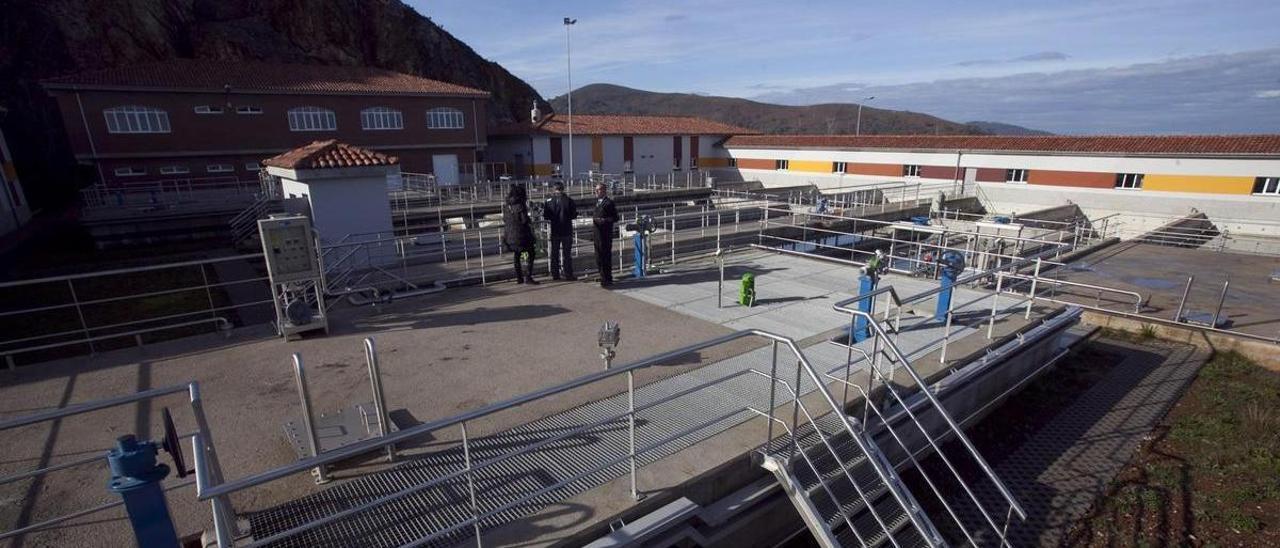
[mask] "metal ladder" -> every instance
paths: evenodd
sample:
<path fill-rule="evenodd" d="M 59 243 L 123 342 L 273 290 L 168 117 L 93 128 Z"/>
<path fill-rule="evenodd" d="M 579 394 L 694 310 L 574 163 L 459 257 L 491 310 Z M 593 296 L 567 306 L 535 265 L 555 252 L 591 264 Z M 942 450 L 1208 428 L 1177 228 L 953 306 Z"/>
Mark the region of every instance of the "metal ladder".
<path fill-rule="evenodd" d="M 256 196 L 255 201 L 231 219 L 228 222 L 234 245 L 238 246 L 257 235 L 258 228 L 257 221 L 267 215 L 279 209 L 279 202 L 267 194 L 263 193 Z"/>

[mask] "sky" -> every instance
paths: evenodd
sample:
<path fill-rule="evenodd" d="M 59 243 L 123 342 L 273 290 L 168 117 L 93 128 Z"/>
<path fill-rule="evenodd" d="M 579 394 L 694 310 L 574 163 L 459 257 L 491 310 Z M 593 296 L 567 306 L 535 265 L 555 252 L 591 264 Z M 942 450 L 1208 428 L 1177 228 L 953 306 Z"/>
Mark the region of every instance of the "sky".
<path fill-rule="evenodd" d="M 793 105 L 869 100 L 868 106 L 928 113 L 956 121 L 998 121 L 1067 134 L 1280 133 L 1280 1 L 1229 0 L 925 1 L 879 2 L 858 1 L 742 0 L 636 1 L 408 0 L 410 4 L 486 58 L 496 61 L 549 98 L 568 90 L 565 15 L 579 20 L 571 29 L 573 88 L 600 82 L 654 91 L 725 95 Z"/>

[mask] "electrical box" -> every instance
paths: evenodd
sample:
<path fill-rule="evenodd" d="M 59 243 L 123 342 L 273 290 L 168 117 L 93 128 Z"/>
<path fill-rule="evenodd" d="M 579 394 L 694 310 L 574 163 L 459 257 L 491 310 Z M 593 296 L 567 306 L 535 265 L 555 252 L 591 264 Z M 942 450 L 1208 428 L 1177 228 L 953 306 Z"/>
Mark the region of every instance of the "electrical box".
<path fill-rule="evenodd" d="M 293 214 L 278 214 L 258 221 L 264 256 L 272 289 L 277 331 L 282 336 L 289 338 L 306 331 L 321 330 L 328 331 L 322 268 L 310 219 L 305 216 Z"/>
<path fill-rule="evenodd" d="M 283 283 L 315 279 L 321 277 L 310 220 L 306 216 L 296 215 L 283 215 L 262 219 L 258 221 L 268 273 L 273 283 Z"/>

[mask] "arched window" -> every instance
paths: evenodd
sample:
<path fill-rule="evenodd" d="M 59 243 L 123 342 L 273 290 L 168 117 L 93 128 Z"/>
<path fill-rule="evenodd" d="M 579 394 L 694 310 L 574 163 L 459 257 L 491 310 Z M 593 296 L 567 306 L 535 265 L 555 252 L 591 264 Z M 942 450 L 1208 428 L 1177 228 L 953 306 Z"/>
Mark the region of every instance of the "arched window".
<path fill-rule="evenodd" d="M 383 107 L 372 107 L 361 110 L 362 129 L 367 130 L 396 130 L 403 129 L 403 116 L 401 111 L 395 109 Z"/>
<path fill-rule="evenodd" d="M 150 107 L 131 105 L 113 107 L 104 110 L 104 115 L 109 133 L 170 133 L 169 117 L 166 111 Z"/>
<path fill-rule="evenodd" d="M 462 129 L 464 126 L 464 120 L 462 111 L 456 108 L 442 107 L 427 110 L 427 125 L 429 129 Z"/>
<path fill-rule="evenodd" d="M 307 106 L 289 109 L 287 113 L 291 131 L 331 131 L 336 130 L 336 116 L 333 110 Z"/>

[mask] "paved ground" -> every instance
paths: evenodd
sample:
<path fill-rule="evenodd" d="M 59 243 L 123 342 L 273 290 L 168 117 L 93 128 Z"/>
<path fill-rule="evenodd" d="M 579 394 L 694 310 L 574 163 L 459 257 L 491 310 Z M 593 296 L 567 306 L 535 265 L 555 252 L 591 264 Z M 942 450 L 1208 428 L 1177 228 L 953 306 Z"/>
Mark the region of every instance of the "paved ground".
<path fill-rule="evenodd" d="M 1020 524 L 1016 519 L 1010 529 L 1010 540 L 1014 546 L 1057 546 L 1076 521 L 1083 516 L 1112 479 L 1125 465 L 1142 440 L 1178 399 L 1208 358 L 1207 351 L 1188 345 L 1169 343 L 1136 344 L 1108 339 L 1093 342 L 1127 357 L 1112 370 L 996 466 L 996 473 L 1005 481 L 1027 510 L 1029 518 Z M 972 525 L 971 530 L 981 529 L 982 517 L 973 512 L 972 505 L 960 505 L 961 519 Z M 998 495 L 984 483 L 979 495 L 992 508 L 999 508 Z"/>
<path fill-rule="evenodd" d="M 0 417 L 10 417 L 90 400 L 199 380 L 227 478 L 234 478 L 284 464 L 296 457 L 281 435 L 281 424 L 299 410 L 289 360 L 291 352 L 301 352 L 308 367 L 312 396 L 318 411 L 330 411 L 370 398 L 360 339 L 372 335 L 378 344 L 389 408 L 419 421 L 441 418 L 600 370 L 595 333 L 603 320 L 621 320 L 625 330 L 617 361 L 621 362 L 721 335 L 727 329 L 583 284 L 546 284 L 535 287 L 503 284 L 414 299 L 338 318 L 333 335 L 286 343 L 258 331 L 242 332 L 229 341 L 214 337 L 184 339 L 136 349 L 21 368 L 13 373 L 0 373 Z M 180 431 L 194 429 L 182 397 L 172 396 L 147 405 L 130 405 L 70 420 L 0 432 L 7 449 L 0 468 L 3 476 L 105 450 L 119 434 L 136 431 L 156 435 L 161 406 L 171 406 Z M 106 467 L 92 465 L 53 474 L 45 482 L 22 481 L 0 487 L 0 524 L 8 531 L 20 515 L 35 521 L 113 499 L 105 490 Z M 14 546 L 96 545 L 96 540 L 129 538 L 118 512 L 111 511 L 9 545 Z M 476 432 L 507 427 L 625 389 L 625 382 L 587 387 L 563 397 L 527 406 L 473 425 Z M 274 504 L 315 490 L 308 478 L 298 476 L 237 499 L 238 508 L 248 509 Z M 170 503 L 183 533 L 209 526 L 208 506 L 194 504 L 191 487 L 171 493 Z M 696 364 L 679 364 L 640 375 L 642 383 L 691 368 Z M 722 348 L 727 356 L 747 348 Z M 358 473 L 350 469 L 337 471 L 337 477 Z"/>
<path fill-rule="evenodd" d="M 1071 266 L 1054 271 L 1052 275 L 1065 280 L 1137 291 L 1150 299 L 1143 312 L 1167 319 L 1174 319 L 1189 276 L 1195 277 L 1184 314 L 1199 312 L 1212 315 L 1218 304 L 1224 281 L 1230 279 L 1230 286 L 1221 315 L 1232 322 L 1231 329 L 1273 338 L 1280 337 L 1280 283 L 1269 281 L 1269 277 L 1280 269 L 1280 257 L 1275 257 L 1124 242 L 1112 246 L 1078 260 Z M 1115 294 L 1104 294 L 1099 300 L 1095 291 L 1077 288 L 1069 289 L 1058 290 L 1059 298 L 1090 305 L 1100 304 L 1109 309 L 1131 312 L 1133 300 Z"/>

